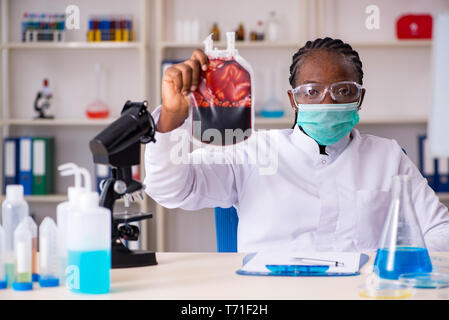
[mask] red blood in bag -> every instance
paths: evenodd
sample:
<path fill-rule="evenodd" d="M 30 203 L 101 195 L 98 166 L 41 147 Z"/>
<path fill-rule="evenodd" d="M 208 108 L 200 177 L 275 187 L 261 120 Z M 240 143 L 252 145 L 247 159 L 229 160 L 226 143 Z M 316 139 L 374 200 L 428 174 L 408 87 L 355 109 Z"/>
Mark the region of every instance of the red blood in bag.
<path fill-rule="evenodd" d="M 223 145 L 232 144 L 243 141 L 249 137 L 247 129 L 251 129 L 251 78 L 250 73 L 241 66 L 237 61 L 232 58 L 218 58 L 216 59 L 209 59 L 209 67 L 207 71 L 203 71 L 200 78 L 200 83 L 197 91 L 193 93 L 196 103 L 193 109 L 193 119 L 194 123 L 201 124 L 199 128 L 194 126 L 193 131 L 193 136 L 203 142 L 218 145 Z M 221 135 L 221 137 L 211 137 L 207 131 L 209 129 L 213 129 Z M 234 137 L 225 137 L 230 134 L 229 129 L 235 133 L 242 132 Z"/>
<path fill-rule="evenodd" d="M 207 71 L 202 73 L 200 84 L 198 91 L 193 93 L 197 101 L 207 101 L 209 106 L 244 106 L 251 107 L 251 81 L 250 74 L 238 63 L 232 59 L 210 59 L 209 67 Z M 199 103 L 198 105 L 203 105 L 203 103 Z"/>
<path fill-rule="evenodd" d="M 238 65 L 235 61 L 231 60 L 219 64 L 213 72 L 206 72 L 206 85 L 210 88 L 212 92 L 222 103 L 227 101 L 232 102 L 237 102 L 250 94 L 250 79 L 249 74 Z"/>

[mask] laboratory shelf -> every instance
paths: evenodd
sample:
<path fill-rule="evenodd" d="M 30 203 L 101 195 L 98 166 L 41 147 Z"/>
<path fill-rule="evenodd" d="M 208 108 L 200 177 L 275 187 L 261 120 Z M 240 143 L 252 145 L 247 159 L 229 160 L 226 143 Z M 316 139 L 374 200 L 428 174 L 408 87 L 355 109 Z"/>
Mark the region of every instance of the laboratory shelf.
<path fill-rule="evenodd" d="M 380 118 L 364 118 L 362 115 L 359 124 L 362 125 L 398 125 L 405 124 L 403 125 L 410 124 L 426 124 L 428 120 L 424 117 L 407 118 L 401 117 L 384 119 Z M 286 116 L 279 118 L 269 118 L 261 117 L 257 116 L 255 122 L 256 125 L 293 125 L 293 115 L 290 116 Z"/>
<path fill-rule="evenodd" d="M 426 117 L 400 117 L 400 116 L 389 118 L 377 118 L 363 117 L 363 115 L 361 115 L 359 123 L 363 125 L 387 125 L 408 124 L 426 124 L 428 120 L 427 119 Z"/>
<path fill-rule="evenodd" d="M 379 48 L 412 47 L 431 47 L 432 40 L 418 40 L 403 40 L 383 41 L 351 42 L 351 45 L 355 48 Z M 277 42 L 263 41 L 236 41 L 236 48 L 299 48 L 304 44 L 300 41 L 281 41 Z M 163 48 L 181 49 L 184 48 L 203 48 L 203 43 L 188 43 L 172 41 L 162 41 L 159 45 Z M 219 41 L 214 43 L 214 46 L 219 47 L 225 47 L 227 42 Z"/>
<path fill-rule="evenodd" d="M 295 42 L 285 41 L 287 42 L 281 41 L 277 42 L 265 41 L 236 41 L 235 44 L 237 49 L 240 48 L 298 48 L 302 46 L 300 41 Z M 201 43 L 187 43 L 172 41 L 164 41 L 159 44 L 163 48 L 171 48 L 175 49 L 184 48 L 202 48 L 205 46 Z M 219 42 L 214 42 L 214 47 L 225 47 L 227 42 L 221 41 L 217 41 Z"/>
<path fill-rule="evenodd" d="M 24 199 L 28 202 L 44 203 L 51 202 L 62 202 L 67 200 L 67 196 L 65 195 L 52 194 L 50 195 L 34 195 L 24 196 Z"/>
<path fill-rule="evenodd" d="M 3 49 L 139 49 L 143 44 L 140 42 L 114 42 L 109 42 L 44 42 L 30 43 L 12 42 L 1 45 Z"/>
<path fill-rule="evenodd" d="M 48 195 L 25 195 L 24 197 L 25 201 L 26 201 L 30 203 L 58 203 L 63 202 L 68 200 L 68 199 L 67 195 L 63 194 L 52 194 Z M 116 199 L 116 203 L 124 203 L 124 199 L 122 198 L 117 200 Z M 4 200 L 5 199 L 5 195 L 1 195 L 0 198 L 0 202 Z M 136 203 L 142 203 L 142 200 L 137 200 Z M 144 197 L 146 198 L 145 194 Z M 132 203 L 131 200 L 130 203 Z"/>
<path fill-rule="evenodd" d="M 449 201 L 449 192 L 443 192 L 439 193 L 436 193 L 440 200 L 441 201 Z"/>
<path fill-rule="evenodd" d="M 77 119 L 68 119 L 70 118 L 62 119 L 22 119 L 19 118 L 15 119 L 11 119 L 3 120 L 2 123 L 3 125 L 18 126 L 105 126 L 110 124 L 116 119 L 81 119 L 83 118 Z"/>
<path fill-rule="evenodd" d="M 24 198 L 27 202 L 34 203 L 57 203 L 65 201 L 68 199 L 66 195 L 62 194 L 53 194 L 51 195 L 29 195 L 24 197 Z M 441 201 L 449 201 L 449 192 L 442 192 L 440 193 L 436 193 L 436 194 L 440 200 Z M 3 201 L 5 199 L 5 195 L 1 195 L 0 197 L 0 201 Z M 125 201 L 122 199 L 117 200 L 118 203 L 122 203 Z M 140 203 L 140 200 L 136 201 Z"/>
<path fill-rule="evenodd" d="M 287 116 L 276 118 L 269 118 L 261 117 L 257 116 L 255 122 L 256 125 L 292 125 L 293 123 L 293 116 L 291 117 L 285 117 Z"/>
<path fill-rule="evenodd" d="M 406 47 L 404 48 L 411 47 L 411 48 L 418 47 L 431 47 L 432 41 L 424 39 L 417 39 L 413 40 L 404 40 L 382 41 L 375 41 L 359 42 L 355 41 L 350 43 L 352 47 L 357 48 L 397 48 Z"/>

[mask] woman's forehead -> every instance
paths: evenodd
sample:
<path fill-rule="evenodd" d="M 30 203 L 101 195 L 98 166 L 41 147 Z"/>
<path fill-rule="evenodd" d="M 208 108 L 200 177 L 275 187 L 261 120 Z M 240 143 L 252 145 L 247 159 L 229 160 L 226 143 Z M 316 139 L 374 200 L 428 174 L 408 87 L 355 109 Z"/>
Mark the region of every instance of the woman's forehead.
<path fill-rule="evenodd" d="M 358 75 L 353 65 L 341 54 L 325 50 L 316 50 L 305 56 L 298 62 L 300 63 L 296 77 L 296 83 L 297 85 L 310 82 L 329 83 L 340 81 L 358 81 Z"/>

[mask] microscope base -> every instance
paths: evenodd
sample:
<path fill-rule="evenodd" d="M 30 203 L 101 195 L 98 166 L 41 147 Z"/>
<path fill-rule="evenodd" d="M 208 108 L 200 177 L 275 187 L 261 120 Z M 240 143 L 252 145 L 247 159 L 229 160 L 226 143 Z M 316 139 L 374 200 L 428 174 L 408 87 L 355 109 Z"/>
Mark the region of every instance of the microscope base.
<path fill-rule="evenodd" d="M 114 269 L 123 268 L 142 267 L 146 266 L 157 265 L 157 262 L 155 252 L 150 251 L 138 250 L 131 250 L 124 246 L 122 243 L 118 244 L 113 241 L 111 249 L 111 267 Z"/>

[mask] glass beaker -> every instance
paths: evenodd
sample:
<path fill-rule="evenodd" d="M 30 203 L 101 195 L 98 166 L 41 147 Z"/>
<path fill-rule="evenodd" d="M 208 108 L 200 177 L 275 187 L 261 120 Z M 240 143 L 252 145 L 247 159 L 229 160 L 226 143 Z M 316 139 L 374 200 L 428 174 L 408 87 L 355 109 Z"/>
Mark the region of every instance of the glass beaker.
<path fill-rule="evenodd" d="M 411 198 L 411 177 L 406 175 L 393 176 L 392 191 L 392 201 L 389 208 L 388 216 L 383 229 L 374 265 L 374 270 L 379 277 L 385 279 L 397 280 L 401 274 L 412 273 L 427 273 L 432 271 L 432 266 L 430 258 L 416 215 L 414 205 Z"/>

